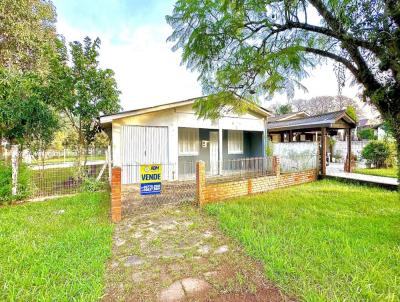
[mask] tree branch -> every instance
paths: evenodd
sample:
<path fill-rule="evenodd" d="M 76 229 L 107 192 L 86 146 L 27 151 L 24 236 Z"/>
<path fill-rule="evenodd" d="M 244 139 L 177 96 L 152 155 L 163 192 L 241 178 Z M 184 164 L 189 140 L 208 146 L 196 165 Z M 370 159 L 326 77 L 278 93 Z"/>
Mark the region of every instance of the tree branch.
<path fill-rule="evenodd" d="M 356 78 L 358 78 L 358 69 L 348 60 L 340 56 L 330 52 L 324 50 L 308 47 L 302 47 L 303 51 L 311 53 L 328 58 L 332 59 L 340 63 L 341 63 L 349 69 Z"/>

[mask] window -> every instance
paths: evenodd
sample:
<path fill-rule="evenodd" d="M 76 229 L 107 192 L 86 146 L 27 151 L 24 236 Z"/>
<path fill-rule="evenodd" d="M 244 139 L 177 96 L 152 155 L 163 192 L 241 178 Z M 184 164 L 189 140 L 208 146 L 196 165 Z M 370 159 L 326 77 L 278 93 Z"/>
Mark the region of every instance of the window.
<path fill-rule="evenodd" d="M 194 156 L 199 154 L 199 129 L 191 128 L 179 128 L 178 132 L 179 140 L 179 155 L 185 155 Z"/>
<path fill-rule="evenodd" d="M 228 133 L 228 154 L 243 154 L 243 131 L 237 131 L 229 130 Z"/>

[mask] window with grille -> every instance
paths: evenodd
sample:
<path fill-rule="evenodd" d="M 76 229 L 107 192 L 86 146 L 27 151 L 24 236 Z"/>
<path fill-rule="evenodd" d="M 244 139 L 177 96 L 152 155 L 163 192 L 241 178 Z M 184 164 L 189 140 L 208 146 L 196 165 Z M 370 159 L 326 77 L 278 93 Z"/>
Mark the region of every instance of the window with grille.
<path fill-rule="evenodd" d="M 228 154 L 243 154 L 243 131 L 231 130 L 229 130 L 228 133 Z"/>
<path fill-rule="evenodd" d="M 184 155 L 195 156 L 199 154 L 199 129 L 191 128 L 179 128 L 179 155 Z"/>

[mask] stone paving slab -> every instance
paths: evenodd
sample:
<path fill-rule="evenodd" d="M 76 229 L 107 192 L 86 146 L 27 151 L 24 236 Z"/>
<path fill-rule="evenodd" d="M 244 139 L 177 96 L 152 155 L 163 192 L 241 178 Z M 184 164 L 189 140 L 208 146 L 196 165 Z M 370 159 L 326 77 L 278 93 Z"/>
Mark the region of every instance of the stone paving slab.
<path fill-rule="evenodd" d="M 218 228 L 214 219 L 195 207 L 188 205 L 162 205 L 164 206 L 143 207 L 117 225 L 114 232 L 113 255 L 108 264 L 106 276 L 106 293 L 102 301 L 144 301 L 148 302 L 195 301 L 288 301 L 294 300 L 285 296 L 272 284 L 265 279 L 262 266 L 254 261 L 244 253 L 238 244 L 223 234 Z"/>

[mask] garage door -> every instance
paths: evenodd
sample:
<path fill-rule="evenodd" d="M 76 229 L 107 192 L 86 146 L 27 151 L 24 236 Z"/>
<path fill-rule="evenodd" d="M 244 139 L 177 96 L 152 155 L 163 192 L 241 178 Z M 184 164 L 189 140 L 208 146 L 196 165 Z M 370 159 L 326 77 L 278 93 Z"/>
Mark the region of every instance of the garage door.
<path fill-rule="evenodd" d="M 125 184 L 137 183 L 140 179 L 140 164 L 159 164 L 168 165 L 168 127 L 134 126 L 123 126 L 121 134 L 121 143 L 122 175 L 122 183 Z M 169 169 L 163 169 L 163 179 L 165 179 L 164 174 Z"/>

